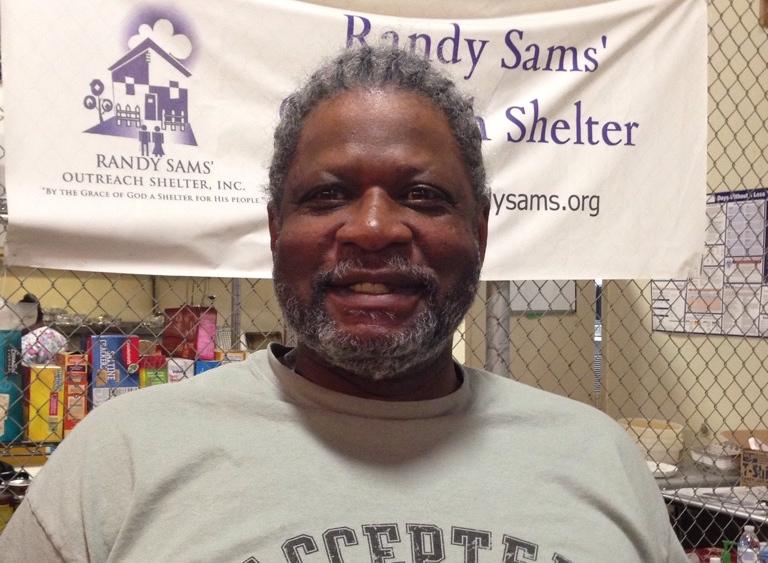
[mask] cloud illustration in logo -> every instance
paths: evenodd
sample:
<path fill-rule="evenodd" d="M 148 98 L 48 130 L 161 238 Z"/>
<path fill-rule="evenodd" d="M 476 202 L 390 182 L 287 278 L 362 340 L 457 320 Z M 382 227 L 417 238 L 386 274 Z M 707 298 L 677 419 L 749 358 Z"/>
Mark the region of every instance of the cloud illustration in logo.
<path fill-rule="evenodd" d="M 172 22 L 167 19 L 158 19 L 153 26 L 147 24 L 143 24 L 139 26 L 137 34 L 130 37 L 128 41 L 128 48 L 132 49 L 148 38 L 168 53 L 177 59 L 182 60 L 190 56 L 192 52 L 192 44 L 189 38 L 183 34 L 174 34 L 174 27 Z"/>

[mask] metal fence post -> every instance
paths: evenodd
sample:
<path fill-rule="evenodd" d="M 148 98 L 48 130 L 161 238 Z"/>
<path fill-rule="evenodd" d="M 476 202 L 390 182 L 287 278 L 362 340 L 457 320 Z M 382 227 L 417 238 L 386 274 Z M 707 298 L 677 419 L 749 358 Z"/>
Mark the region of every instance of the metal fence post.
<path fill-rule="evenodd" d="M 509 377 L 511 374 L 509 368 L 509 349 L 510 345 L 509 328 L 511 313 L 509 302 L 510 281 L 488 281 L 486 285 L 486 354 L 485 369 L 492 372 Z"/>

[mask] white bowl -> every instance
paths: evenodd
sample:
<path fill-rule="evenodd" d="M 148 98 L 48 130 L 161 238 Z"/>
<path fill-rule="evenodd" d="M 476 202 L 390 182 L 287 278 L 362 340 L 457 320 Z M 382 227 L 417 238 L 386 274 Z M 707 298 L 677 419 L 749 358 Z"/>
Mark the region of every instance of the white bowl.
<path fill-rule="evenodd" d="M 683 445 L 681 436 L 683 425 L 670 421 L 655 419 L 633 418 L 617 420 L 637 444 L 646 458 L 657 463 L 677 464 L 680 460 L 680 456 Z"/>
<path fill-rule="evenodd" d="M 653 473 L 654 477 L 670 477 L 674 475 L 678 472 L 678 467 L 674 465 L 665 463 L 657 463 L 653 461 L 646 460 L 647 468 Z"/>
<path fill-rule="evenodd" d="M 690 454 L 692 459 L 695 463 L 722 471 L 729 471 L 738 468 L 738 461 L 739 449 L 729 445 L 712 444 L 704 450 L 691 449 Z"/>

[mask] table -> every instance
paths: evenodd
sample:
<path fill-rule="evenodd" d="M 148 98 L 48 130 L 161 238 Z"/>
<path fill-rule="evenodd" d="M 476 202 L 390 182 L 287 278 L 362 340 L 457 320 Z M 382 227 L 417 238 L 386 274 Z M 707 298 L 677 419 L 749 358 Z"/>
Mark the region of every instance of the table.
<path fill-rule="evenodd" d="M 708 487 L 712 488 L 721 487 L 731 487 L 739 484 L 739 474 L 738 469 L 728 472 L 723 472 L 697 464 L 690 459 L 686 459 L 678 464 L 678 472 L 672 476 L 666 477 L 656 477 L 656 483 L 662 491 L 686 488 Z"/>
<path fill-rule="evenodd" d="M 735 540 L 741 533 L 744 525 L 748 522 L 754 524 L 760 538 L 765 539 L 768 532 L 768 506 L 763 507 L 760 502 L 764 498 L 768 499 L 768 489 L 759 492 L 753 498 L 749 496 L 750 488 L 739 487 L 739 475 L 738 470 L 723 472 L 694 463 L 690 458 L 679 464 L 677 473 L 668 477 L 657 477 L 656 481 L 667 504 L 673 527 L 684 548 L 689 549 L 709 547 L 722 547 L 724 540 Z"/>

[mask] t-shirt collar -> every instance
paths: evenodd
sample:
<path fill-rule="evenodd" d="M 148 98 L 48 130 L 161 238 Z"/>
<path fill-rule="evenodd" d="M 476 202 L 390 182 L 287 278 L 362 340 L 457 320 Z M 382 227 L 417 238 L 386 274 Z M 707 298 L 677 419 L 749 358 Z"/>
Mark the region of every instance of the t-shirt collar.
<path fill-rule="evenodd" d="M 388 401 L 358 397 L 327 389 L 308 380 L 282 364 L 278 358 L 286 352 L 286 347 L 272 343 L 268 350 L 268 360 L 273 381 L 285 399 L 298 405 L 321 408 L 340 413 L 369 418 L 396 419 L 415 419 L 439 417 L 463 412 L 467 407 L 471 398 L 471 383 L 465 371 L 460 365 L 456 365 L 462 379 L 460 386 L 450 394 L 435 399 L 411 401 Z"/>

